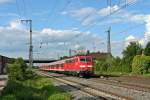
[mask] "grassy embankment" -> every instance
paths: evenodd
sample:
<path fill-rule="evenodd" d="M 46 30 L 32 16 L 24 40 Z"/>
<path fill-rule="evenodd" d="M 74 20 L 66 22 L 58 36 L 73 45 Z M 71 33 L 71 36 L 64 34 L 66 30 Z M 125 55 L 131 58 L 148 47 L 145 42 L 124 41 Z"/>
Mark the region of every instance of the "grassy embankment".
<path fill-rule="evenodd" d="M 39 77 L 34 77 L 34 78 L 22 81 L 8 81 L 8 84 L 7 85 L 2 92 L 1 100 L 70 100 L 71 96 L 70 94 L 65 92 L 54 86 L 51 80 L 46 78 L 41 77 L 37 76 Z"/>

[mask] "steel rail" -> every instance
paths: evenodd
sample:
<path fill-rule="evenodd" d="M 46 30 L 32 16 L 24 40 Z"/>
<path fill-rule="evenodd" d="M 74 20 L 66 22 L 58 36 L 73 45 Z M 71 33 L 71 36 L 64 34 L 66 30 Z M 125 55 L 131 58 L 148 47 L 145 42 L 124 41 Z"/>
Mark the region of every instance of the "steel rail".
<path fill-rule="evenodd" d="M 120 100 L 132 100 L 134 99 L 124 96 L 122 96 L 118 94 L 110 92 L 100 89 L 94 87 L 89 85 L 87 85 L 77 82 L 66 79 L 59 78 L 55 76 L 49 74 L 46 72 L 40 71 L 36 72 L 38 71 L 35 72 L 40 75 L 45 76 L 52 78 L 56 80 L 64 83 L 75 88 L 91 95 L 99 97 L 99 98 L 104 100 L 111 99 L 117 100 L 115 99 Z"/>

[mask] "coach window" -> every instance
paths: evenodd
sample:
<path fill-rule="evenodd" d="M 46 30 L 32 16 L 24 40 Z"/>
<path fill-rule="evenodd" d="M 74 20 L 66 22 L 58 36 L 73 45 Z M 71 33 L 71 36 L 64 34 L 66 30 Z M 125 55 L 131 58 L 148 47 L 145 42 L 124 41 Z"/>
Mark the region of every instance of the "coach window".
<path fill-rule="evenodd" d="M 75 62 L 78 62 L 78 59 L 76 57 Z"/>
<path fill-rule="evenodd" d="M 66 60 L 66 63 L 69 63 L 69 60 Z"/>
<path fill-rule="evenodd" d="M 72 59 L 71 58 L 70 63 L 72 63 Z"/>
<path fill-rule="evenodd" d="M 69 60 L 69 63 L 72 63 L 72 60 Z"/>
<path fill-rule="evenodd" d="M 53 70 L 55 66 L 53 64 L 52 66 Z"/>
<path fill-rule="evenodd" d="M 75 63 L 75 59 L 74 60 L 73 58 L 72 63 Z"/>
<path fill-rule="evenodd" d="M 59 66 L 59 64 L 57 64 L 56 67 L 57 69 Z"/>

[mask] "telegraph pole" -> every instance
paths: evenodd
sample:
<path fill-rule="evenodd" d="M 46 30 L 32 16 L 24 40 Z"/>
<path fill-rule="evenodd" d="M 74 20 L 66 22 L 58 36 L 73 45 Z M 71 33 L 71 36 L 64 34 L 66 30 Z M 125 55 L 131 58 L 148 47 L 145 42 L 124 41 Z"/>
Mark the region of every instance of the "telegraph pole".
<path fill-rule="evenodd" d="M 69 49 L 69 57 L 73 56 L 72 55 L 72 51 L 73 50 Z"/>
<path fill-rule="evenodd" d="M 33 65 L 33 51 L 32 38 L 32 20 L 21 20 L 21 22 L 24 22 L 29 23 L 30 27 L 30 34 L 29 45 L 30 43 L 29 48 L 29 65 L 31 69 Z"/>
<path fill-rule="evenodd" d="M 105 31 L 107 32 L 107 51 L 109 57 L 111 54 L 111 46 L 110 37 L 111 25 L 108 30 L 109 31 Z M 111 0 L 107 0 L 107 6 L 109 6 L 110 8 L 109 14 L 111 15 L 111 4 Z"/>
<path fill-rule="evenodd" d="M 107 36 L 107 51 L 108 55 L 111 55 L 111 47 L 110 34 L 111 28 L 110 26 L 107 32 L 108 33 Z"/>

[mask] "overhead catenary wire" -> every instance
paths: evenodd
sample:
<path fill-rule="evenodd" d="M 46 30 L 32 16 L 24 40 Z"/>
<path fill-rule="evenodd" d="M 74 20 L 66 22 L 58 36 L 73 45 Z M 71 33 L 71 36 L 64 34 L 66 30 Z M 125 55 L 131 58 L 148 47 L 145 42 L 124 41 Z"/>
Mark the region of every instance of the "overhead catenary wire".
<path fill-rule="evenodd" d="M 127 6 L 132 5 L 132 2 L 131 4 L 127 4 L 123 5 L 120 9 L 112 12 L 111 13 L 111 14 L 107 16 L 106 15 L 104 19 L 107 17 L 108 17 L 117 12 L 121 10 L 121 9 L 126 7 Z M 87 16 L 88 17 L 91 15 Z M 134 4 L 134 3 L 133 2 L 133 4 Z"/>
<path fill-rule="evenodd" d="M 21 10 L 20 9 L 18 0 L 15 0 L 16 8 L 18 15 L 19 13 L 19 17 L 20 19 L 22 15 L 21 14 Z"/>
<path fill-rule="evenodd" d="M 128 2 L 128 3 L 123 5 L 119 8 L 117 10 L 111 11 L 111 13 L 105 16 L 100 19 L 97 20 L 97 22 L 103 21 L 111 16 L 116 13 L 120 11 L 128 6 L 131 6 L 137 3 L 130 1 L 132 2 Z M 98 23 L 91 23 L 91 25 L 83 30 L 88 30 L 92 28 L 94 28 L 92 27 Z"/>
<path fill-rule="evenodd" d="M 121 31 L 117 32 L 113 33 L 115 34 L 118 34 L 127 32 L 138 28 L 142 26 L 140 25 L 144 25 L 145 23 L 144 21 L 143 23 L 139 23 L 141 24 L 131 26 Z"/>
<path fill-rule="evenodd" d="M 24 16 L 27 17 L 27 8 L 25 0 L 22 0 L 24 13 Z"/>
<path fill-rule="evenodd" d="M 19 19 L 23 18 L 24 16 L 24 18 L 27 17 L 27 8 L 25 0 L 15 0 L 16 8 L 18 15 L 19 15 Z"/>
<path fill-rule="evenodd" d="M 63 11 L 71 4 L 72 0 L 67 0 L 66 4 L 65 4 L 61 10 L 59 8 L 58 11 L 61 12 Z M 51 22 L 50 21 L 51 24 L 52 26 L 55 22 L 56 25 L 56 20 L 57 16 L 55 14 L 55 19 L 53 16 Z M 54 16 L 54 14 L 51 15 Z M 56 8 L 56 7 L 55 6 L 55 8 Z"/>

